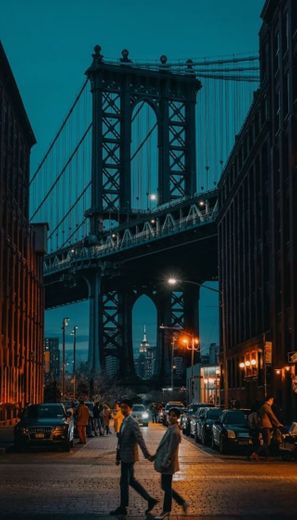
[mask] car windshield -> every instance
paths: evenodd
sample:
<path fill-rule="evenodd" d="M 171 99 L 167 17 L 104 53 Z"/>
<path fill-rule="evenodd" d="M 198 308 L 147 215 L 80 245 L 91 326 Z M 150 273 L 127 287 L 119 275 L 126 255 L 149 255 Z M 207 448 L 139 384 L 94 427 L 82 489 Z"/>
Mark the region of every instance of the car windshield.
<path fill-rule="evenodd" d="M 165 410 L 168 411 L 172 408 L 176 408 L 180 410 L 184 410 L 185 407 L 184 406 L 181 402 L 175 402 L 177 403 L 172 402 L 167 404 L 166 403 Z"/>
<path fill-rule="evenodd" d="M 225 414 L 223 422 L 226 424 L 231 424 L 245 426 L 247 425 L 247 422 L 244 413 L 240 411 L 235 411 L 233 412 L 228 412 Z"/>
<path fill-rule="evenodd" d="M 135 411 L 137 412 L 144 411 L 145 409 L 144 405 L 133 405 L 132 411 L 133 409 L 134 413 Z"/>
<path fill-rule="evenodd" d="M 32 405 L 25 409 L 23 416 L 27 418 L 34 419 L 38 419 L 38 418 L 42 419 L 49 418 L 61 418 L 65 417 L 65 415 L 64 410 L 62 406 L 57 404 L 58 405 Z"/>
<path fill-rule="evenodd" d="M 222 411 L 219 409 L 211 409 L 207 411 L 207 418 L 210 419 L 216 419 L 221 415 Z"/>
<path fill-rule="evenodd" d="M 190 414 L 194 414 L 199 408 L 199 405 L 193 405 L 188 409 L 188 413 Z"/>

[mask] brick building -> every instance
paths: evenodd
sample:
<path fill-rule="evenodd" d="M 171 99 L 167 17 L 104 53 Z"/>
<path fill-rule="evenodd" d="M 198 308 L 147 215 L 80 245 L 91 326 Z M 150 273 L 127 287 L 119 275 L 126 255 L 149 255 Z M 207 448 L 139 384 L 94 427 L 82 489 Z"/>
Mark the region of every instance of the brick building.
<path fill-rule="evenodd" d="M 29 122 L 16 84 L 3 48 L 0 42 L 0 424 L 16 417 L 19 407 L 23 407 L 26 402 L 40 402 L 43 397 L 43 327 L 44 301 L 42 285 L 42 255 L 45 251 L 45 224 L 30 226 L 28 218 L 29 206 L 29 167 L 30 149 L 35 142 L 35 138 Z"/>
<path fill-rule="evenodd" d="M 251 108 L 233 149 L 220 181 L 219 252 L 219 266 L 224 302 L 225 326 L 229 391 L 229 400 L 238 399 L 245 407 L 264 397 L 265 392 L 274 391 L 280 405 L 289 415 L 296 416 L 297 394 L 293 392 L 297 374 L 295 363 L 289 363 L 289 353 L 297 350 L 297 171 L 297 134 L 296 130 L 297 100 L 297 2 L 293 0 L 266 0 L 261 14 L 263 22 L 260 32 L 260 87 L 255 93 Z"/>

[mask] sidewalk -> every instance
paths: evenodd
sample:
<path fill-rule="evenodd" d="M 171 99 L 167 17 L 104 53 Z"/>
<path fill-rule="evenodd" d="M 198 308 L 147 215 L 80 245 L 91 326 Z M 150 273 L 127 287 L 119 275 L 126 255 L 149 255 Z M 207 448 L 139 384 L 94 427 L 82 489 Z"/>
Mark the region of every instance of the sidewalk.
<path fill-rule="evenodd" d="M 13 436 L 14 428 L 13 426 L 9 426 L 7 427 L 1 427 L 0 430 L 0 454 L 6 453 L 13 444 Z"/>

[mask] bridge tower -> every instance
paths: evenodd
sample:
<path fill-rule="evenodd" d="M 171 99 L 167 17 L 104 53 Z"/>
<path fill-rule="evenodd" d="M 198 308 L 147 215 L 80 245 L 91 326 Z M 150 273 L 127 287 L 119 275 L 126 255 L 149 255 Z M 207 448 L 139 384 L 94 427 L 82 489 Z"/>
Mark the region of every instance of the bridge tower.
<path fill-rule="evenodd" d="M 99 45 L 94 48 L 93 61 L 86 74 L 90 81 L 93 101 L 92 132 L 92 174 L 91 207 L 86 214 L 90 222 L 90 240 L 98 244 L 102 235 L 105 220 L 114 219 L 123 224 L 128 219 L 137 218 L 131 208 L 131 131 L 133 110 L 138 103 L 147 102 L 155 112 L 158 126 L 158 205 L 195 194 L 196 190 L 195 106 L 197 93 L 201 86 L 189 61 L 187 63 L 187 73 L 176 73 L 169 70 L 166 56 L 161 56 L 159 65 L 147 68 L 132 63 L 127 50 L 123 50 L 120 63 L 105 62 Z M 142 294 L 142 287 L 132 289 L 132 279 L 118 285 L 113 280 L 116 266 L 104 264 L 89 275 L 90 321 L 89 367 L 95 373 L 108 368 L 127 378 L 134 376 L 132 344 L 132 309 L 136 293 Z M 198 328 L 197 314 L 194 309 L 197 305 L 197 291 L 188 290 L 178 293 L 165 293 L 158 287 L 149 288 L 154 291 L 159 324 L 163 323 Z M 168 357 L 161 344 L 165 339 L 159 336 L 159 373 L 168 372 Z"/>

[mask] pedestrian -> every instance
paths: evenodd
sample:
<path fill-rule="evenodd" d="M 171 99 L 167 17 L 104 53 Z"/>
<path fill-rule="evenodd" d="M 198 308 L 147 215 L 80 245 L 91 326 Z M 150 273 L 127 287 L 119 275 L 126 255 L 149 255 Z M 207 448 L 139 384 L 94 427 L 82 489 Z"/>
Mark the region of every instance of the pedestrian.
<path fill-rule="evenodd" d="M 115 402 L 113 415 L 114 425 L 114 429 L 117 436 L 118 438 L 120 430 L 124 417 L 121 410 L 119 402 Z"/>
<path fill-rule="evenodd" d="M 179 445 L 181 441 L 181 432 L 178 424 L 178 420 L 180 416 L 180 411 L 176 408 L 171 408 L 168 416 L 169 422 L 169 426 L 158 447 L 156 453 L 153 457 L 154 461 L 154 467 L 157 472 L 161 473 L 161 487 L 164 492 L 163 512 L 154 518 L 157 520 L 164 520 L 169 518 L 172 507 L 172 498 L 182 507 L 185 514 L 187 513 L 189 505 L 187 501 L 178 493 L 172 488 L 172 482 L 173 474 L 179 470 L 179 458 L 178 454 L 179 450 Z"/>
<path fill-rule="evenodd" d="M 259 414 L 259 406 L 260 405 L 256 404 L 251 408 L 251 412 L 248 416 L 248 422 L 250 434 L 252 441 L 252 446 L 251 450 L 248 455 L 248 459 L 259 460 L 259 450 L 260 448 L 259 441 L 261 426 L 261 420 Z"/>
<path fill-rule="evenodd" d="M 80 400 L 80 403 L 77 412 L 77 428 L 79 439 L 80 439 L 79 444 L 86 444 L 86 430 L 89 420 L 89 408 L 85 405 L 84 400 Z"/>
<path fill-rule="evenodd" d="M 95 436 L 98 436 L 98 433 L 101 437 L 103 434 L 103 429 L 101 413 L 103 408 L 102 405 L 100 405 L 99 401 L 97 401 L 94 406 L 93 415 L 94 428 Z"/>
<path fill-rule="evenodd" d="M 106 404 L 104 404 L 103 407 L 103 423 L 105 432 L 107 435 L 112 433 L 110 429 L 110 421 L 112 417 L 112 415 L 110 407 Z"/>
<path fill-rule="evenodd" d="M 134 463 L 139 460 L 138 455 L 138 445 L 139 445 L 146 459 L 153 460 L 147 448 L 138 423 L 131 415 L 133 403 L 127 399 L 123 399 L 120 403 L 120 407 L 124 418 L 119 432 L 118 445 L 116 455 L 116 464 L 121 466 L 120 491 L 120 506 L 115 510 L 110 512 L 110 515 L 126 515 L 129 502 L 129 485 L 145 499 L 148 503 L 147 514 L 151 511 L 158 501 L 148 493 L 140 483 L 134 477 Z"/>
<path fill-rule="evenodd" d="M 260 420 L 260 424 L 263 440 L 263 446 L 264 454 L 266 457 L 269 455 L 273 429 L 282 427 L 283 425 L 278 419 L 272 409 L 272 406 L 274 402 L 274 396 L 268 395 L 265 400 L 264 404 L 260 408 L 259 412 Z"/>

